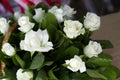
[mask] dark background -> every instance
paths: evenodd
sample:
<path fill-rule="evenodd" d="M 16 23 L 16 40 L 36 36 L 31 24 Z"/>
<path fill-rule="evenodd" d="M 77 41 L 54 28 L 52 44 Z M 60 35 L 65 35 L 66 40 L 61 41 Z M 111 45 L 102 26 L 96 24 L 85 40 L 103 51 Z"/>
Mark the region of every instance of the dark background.
<path fill-rule="evenodd" d="M 84 16 L 86 13 L 86 12 L 90 11 L 88 12 L 93 12 L 99 15 L 100 16 L 101 16 L 113 13 L 120 11 L 120 0 L 60 0 L 62 1 L 62 5 L 67 4 L 68 4 L 72 7 L 76 9 L 74 10 L 77 10 L 77 14 L 75 16 L 76 18 L 80 18 Z M 17 3 L 16 3 L 12 0 L 8 0 L 14 11 L 20 11 L 20 9 Z M 0 12 L 0 16 L 8 17 L 11 16 L 11 13 L 7 10 L 6 9 L 4 13 Z M 2 5 L 1 2 L 0 4 Z"/>
<path fill-rule="evenodd" d="M 87 13 L 85 12 L 91 11 L 89 12 L 93 12 L 99 15 L 100 16 L 101 16 L 113 13 L 120 11 L 120 0 L 71 0 L 70 5 L 75 8 L 75 11 L 76 9 L 78 13 L 76 14 L 76 18 L 84 17 L 83 16 Z"/>

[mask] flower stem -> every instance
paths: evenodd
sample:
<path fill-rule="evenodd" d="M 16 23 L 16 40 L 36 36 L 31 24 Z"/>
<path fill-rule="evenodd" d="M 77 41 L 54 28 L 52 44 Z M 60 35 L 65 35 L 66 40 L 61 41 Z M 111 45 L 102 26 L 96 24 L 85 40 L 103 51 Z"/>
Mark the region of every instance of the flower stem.
<path fill-rule="evenodd" d="M 3 61 L 0 61 L 0 71 L 3 77 L 5 77 L 6 74 L 5 73 L 4 69 L 6 65 L 5 64 Z"/>
<path fill-rule="evenodd" d="M 17 26 L 17 22 L 14 23 L 14 24 L 9 27 L 8 31 L 5 36 L 2 42 L 2 45 L 8 42 L 9 39 L 12 33 L 15 29 Z M 0 61 L 0 71 L 3 77 L 6 75 L 4 69 L 6 65 L 5 64 L 1 59 Z"/>
<path fill-rule="evenodd" d="M 10 26 L 2 42 L 2 45 L 7 42 L 8 42 L 9 39 L 12 33 L 15 29 L 17 26 L 17 22 L 14 23 L 14 24 Z"/>

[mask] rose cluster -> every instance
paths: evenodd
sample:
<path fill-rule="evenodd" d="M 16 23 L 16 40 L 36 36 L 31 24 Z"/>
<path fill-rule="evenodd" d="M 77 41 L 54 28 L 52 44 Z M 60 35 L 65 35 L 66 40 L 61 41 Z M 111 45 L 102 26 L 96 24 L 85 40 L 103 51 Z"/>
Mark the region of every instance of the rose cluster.
<path fill-rule="evenodd" d="M 94 61 L 94 59 L 101 57 L 102 56 L 98 56 L 103 52 L 102 48 L 103 48 L 99 42 L 90 39 L 90 36 L 92 32 L 99 29 L 100 27 L 100 17 L 95 14 L 96 13 L 88 12 L 84 18 L 83 22 L 82 22 L 78 20 L 72 20 L 73 16 L 76 12 L 74 9 L 67 5 L 63 6 L 64 7 L 54 6 L 50 8 L 47 7 L 42 5 L 39 5 L 31 10 L 32 12 L 29 11 L 25 14 L 15 13 L 14 16 L 15 22 L 16 20 L 18 24 L 17 27 L 14 32 L 13 32 L 9 40 L 6 43 L 2 44 L 1 50 L 4 55 L 7 56 L 12 59 L 13 63 L 16 67 L 15 68 L 16 79 L 19 80 L 46 80 L 49 78 L 52 80 L 58 80 L 56 76 L 61 75 L 61 76 L 69 74 L 70 71 L 72 73 L 76 73 L 79 71 L 80 74 L 85 73 L 91 77 L 97 78 L 96 76 L 91 75 L 89 72 L 93 70 L 86 70 L 90 67 L 91 69 L 93 68 L 97 69 L 97 67 L 103 65 Z M 12 21 L 12 20 L 8 21 L 5 18 L 1 17 L 0 20 L 0 33 L 4 36 L 6 35 L 10 27 L 9 27 Z M 12 39 L 11 40 L 12 37 L 18 40 L 16 44 L 15 42 L 16 40 Z M 67 78 L 60 78 L 60 80 L 67 80 Z M 60 74 L 60 73 L 63 70 L 64 75 Z M 102 76 L 103 77 L 100 76 L 99 79 L 100 78 L 107 80 Z M 109 60 L 107 64 L 110 64 L 111 61 Z M 110 59 L 110 58 L 107 57 L 107 59 Z M 102 58 L 104 58 L 103 55 Z M 40 6 L 39 8 L 37 7 Z M 59 73 L 57 74 L 54 73 Z"/>

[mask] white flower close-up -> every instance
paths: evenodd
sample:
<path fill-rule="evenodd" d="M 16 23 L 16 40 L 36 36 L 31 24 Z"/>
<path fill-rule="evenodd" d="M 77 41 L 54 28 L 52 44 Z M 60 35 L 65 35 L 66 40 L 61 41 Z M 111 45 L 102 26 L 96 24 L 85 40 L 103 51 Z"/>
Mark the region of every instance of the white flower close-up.
<path fill-rule="evenodd" d="M 100 17 L 98 16 L 94 13 L 88 12 L 85 17 L 84 22 L 84 24 L 85 28 L 91 31 L 94 31 L 99 29 L 101 21 L 100 23 Z"/>
<path fill-rule="evenodd" d="M 15 12 L 14 15 L 15 19 L 18 20 L 23 14 L 19 12 Z"/>
<path fill-rule="evenodd" d="M 75 38 L 81 34 L 83 35 L 85 33 L 85 29 L 83 27 L 82 23 L 81 23 L 78 21 L 66 20 L 65 19 L 64 24 L 65 28 L 64 26 L 63 30 L 67 36 L 67 37 L 73 39 L 71 38 Z"/>
<path fill-rule="evenodd" d="M 25 33 L 29 31 L 33 28 L 35 24 L 29 21 L 29 17 L 27 16 L 23 16 L 19 18 L 18 21 L 18 25 L 21 27 L 18 28 L 20 31 Z"/>
<path fill-rule="evenodd" d="M 20 69 L 17 70 L 16 75 L 17 80 L 33 80 L 33 72 L 31 71 L 26 70 L 26 71 L 20 68 Z"/>
<path fill-rule="evenodd" d="M 102 48 L 100 44 L 100 43 L 95 42 L 93 41 L 89 41 L 89 44 L 84 48 L 84 52 L 86 56 L 90 58 L 94 56 L 97 57 L 99 53 L 100 54 L 102 52 Z"/>
<path fill-rule="evenodd" d="M 9 27 L 9 23 L 8 23 L 6 18 L 1 17 L 0 20 L 0 31 L 3 35 L 4 34 L 7 32 Z"/>
<path fill-rule="evenodd" d="M 4 43 L 2 46 L 2 47 L 1 51 L 5 54 L 9 56 L 14 56 L 15 54 L 15 50 L 13 46 L 9 43 Z"/>
<path fill-rule="evenodd" d="M 45 12 L 46 11 L 41 9 L 43 8 L 39 8 L 35 9 L 35 16 L 34 14 L 33 19 L 37 22 L 41 22 L 44 16 Z"/>
<path fill-rule="evenodd" d="M 1 80 L 11 80 L 8 78 L 2 78 L 4 79 L 0 79 Z"/>
<path fill-rule="evenodd" d="M 27 9 L 23 9 L 23 6 L 19 4 L 16 6 L 20 7 L 20 8 L 19 12 L 15 12 L 19 10 L 15 10 L 10 16 L 5 14 L 4 17 L 0 17 L 0 80 L 116 80 L 120 78 L 120 69 L 115 66 L 116 64 L 117 66 L 117 59 L 115 64 L 114 64 L 116 56 L 111 55 L 111 53 L 115 53 L 119 51 L 116 49 L 109 54 L 107 49 L 115 48 L 115 44 L 111 39 L 115 37 L 112 37 L 103 39 L 104 37 L 109 36 L 107 35 L 111 33 L 105 34 L 108 33 L 104 31 L 106 31 L 111 32 L 112 29 L 107 28 L 108 25 L 103 25 L 101 26 L 105 26 L 105 30 L 103 28 L 101 33 L 96 31 L 99 29 L 104 27 L 100 27 L 100 18 L 104 21 L 108 19 L 103 20 L 104 16 L 99 16 L 98 17 L 99 13 L 88 12 L 87 14 L 82 13 L 85 11 L 81 10 L 79 12 L 78 8 L 80 9 L 82 5 L 78 5 L 78 0 L 72 0 L 72 6 L 70 1 L 67 5 L 66 2 L 71 0 L 16 0 L 22 2 L 26 4 Z M 41 3 L 35 4 L 34 5 L 34 1 L 38 1 Z M 76 3 L 75 5 L 73 7 L 73 3 Z M 107 18 L 111 17 L 107 15 Z M 62 3 L 65 1 L 65 4 Z M 100 38 L 103 36 L 101 40 Z M 113 27 L 116 27 L 116 23 L 115 26 Z M 6 0 L 1 0 L 4 1 Z M 13 0 L 8 0 L 11 1 Z M 1 2 L 0 5 L 2 4 Z M 105 21 L 108 22 L 110 21 Z M 115 39 L 118 40 L 120 39 Z M 119 64 L 119 59 L 118 62 Z"/>
<path fill-rule="evenodd" d="M 52 48 L 53 46 L 52 42 L 47 41 L 49 40 L 49 36 L 47 32 L 47 30 L 43 30 L 43 31 L 39 29 L 38 31 L 34 31 L 32 30 L 25 34 L 25 38 L 23 41 L 22 39 L 20 43 L 20 47 L 22 50 L 31 51 L 29 52 L 36 51 L 43 52 L 47 52 L 52 49 L 54 48 Z"/>
<path fill-rule="evenodd" d="M 48 12 L 49 12 L 53 13 L 56 17 L 58 21 L 59 22 L 63 22 L 64 18 L 63 20 L 63 9 L 59 8 L 56 6 L 52 7 L 51 10 L 50 8 Z"/>
<path fill-rule="evenodd" d="M 86 71 L 86 68 L 84 60 L 83 62 L 82 60 L 79 56 L 75 55 L 74 58 L 73 58 L 69 60 L 65 60 L 68 70 L 69 69 L 74 72 L 80 71 L 80 73 L 82 73 Z"/>
<path fill-rule="evenodd" d="M 69 19 L 73 17 L 73 15 L 77 12 L 73 10 L 75 9 L 70 7 L 71 6 L 65 5 L 61 8 L 63 9 L 63 14 L 65 18 L 65 19 Z"/>

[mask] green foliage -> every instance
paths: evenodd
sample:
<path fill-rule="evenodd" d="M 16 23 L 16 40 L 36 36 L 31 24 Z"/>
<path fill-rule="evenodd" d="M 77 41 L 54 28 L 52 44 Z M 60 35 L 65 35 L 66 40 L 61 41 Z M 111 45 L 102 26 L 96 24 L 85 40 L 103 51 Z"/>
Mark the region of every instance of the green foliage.
<path fill-rule="evenodd" d="M 25 12 L 25 14 L 29 17 L 30 21 L 34 21 L 33 16 L 35 13 L 34 8 L 35 10 L 34 6 L 29 6 L 28 4 L 28 8 Z"/>
<path fill-rule="evenodd" d="M 87 69 L 87 73 L 90 77 L 95 78 L 104 79 L 105 80 L 109 80 L 107 78 L 98 71 L 96 70 Z"/>
<path fill-rule="evenodd" d="M 112 43 L 108 40 L 94 40 L 100 43 L 102 47 L 102 49 L 104 49 L 113 48 L 113 47 Z"/>
<path fill-rule="evenodd" d="M 42 2 L 38 4 L 37 3 L 36 8 L 41 8 L 47 12 L 49 8 L 45 3 Z"/>
<path fill-rule="evenodd" d="M 47 61 L 43 63 L 45 64 L 43 65 L 48 66 L 50 66 L 55 62 L 51 61 Z"/>
<path fill-rule="evenodd" d="M 59 80 L 70 80 L 69 76 L 69 72 L 64 69 L 60 69 L 58 73 L 58 76 Z"/>
<path fill-rule="evenodd" d="M 52 68 L 51 70 L 48 71 L 48 75 L 51 80 L 59 80 L 55 75 L 53 72 Z"/>
<path fill-rule="evenodd" d="M 38 73 L 35 79 L 36 80 L 48 80 L 46 73 L 42 68 Z"/>
<path fill-rule="evenodd" d="M 82 73 L 82 74 L 78 72 L 74 73 L 71 73 L 70 76 L 70 80 L 92 80 L 91 76 L 87 75 L 88 74 Z"/>
<path fill-rule="evenodd" d="M 10 68 L 6 68 L 5 72 L 6 70 L 6 76 L 8 79 L 9 80 L 16 80 L 16 68 L 14 66 Z"/>
<path fill-rule="evenodd" d="M 112 61 L 112 57 L 110 55 L 106 54 L 101 54 L 97 57 L 93 57 L 89 59 L 88 59 L 87 63 L 90 67 L 92 65 L 101 66 L 106 66 L 110 65 Z"/>
<path fill-rule="evenodd" d="M 3 52 L 0 51 L 0 60 L 4 60 L 5 56 L 3 53 Z"/>
<path fill-rule="evenodd" d="M 30 66 L 30 69 L 40 69 L 42 66 L 44 62 L 44 55 L 42 53 L 38 53 L 33 59 L 33 60 Z"/>
<path fill-rule="evenodd" d="M 23 68 L 25 67 L 25 62 L 21 59 L 19 55 L 15 54 L 15 56 L 14 56 L 19 65 Z"/>
<path fill-rule="evenodd" d="M 85 29 L 85 33 L 84 35 L 80 35 L 76 38 L 72 39 L 70 39 L 66 36 L 64 31 L 63 30 L 64 26 L 64 22 L 59 23 L 55 15 L 49 12 L 48 13 L 49 8 L 46 4 L 42 3 L 40 3 L 36 6 L 28 6 L 28 10 L 25 11 L 25 15 L 29 17 L 30 21 L 30 22 L 35 23 L 33 30 L 36 31 L 39 29 L 44 30 L 46 29 L 48 33 L 49 37 L 49 41 L 52 42 L 53 46 L 53 49 L 47 52 L 43 52 L 43 53 L 37 51 L 31 52 L 20 49 L 20 41 L 24 39 L 26 33 L 23 33 L 21 32 L 16 28 L 10 37 L 11 38 L 7 41 L 15 47 L 16 53 L 14 56 L 10 57 L 6 56 L 1 50 L 0 53 L 0 60 L 2 60 L 6 65 L 6 69 L 5 67 L 6 76 L 4 76 L 11 79 L 9 80 L 16 80 L 16 71 L 20 68 L 27 70 L 32 70 L 34 73 L 34 79 L 32 80 L 91 80 L 95 79 L 102 80 L 115 80 L 115 79 L 120 77 L 120 70 L 116 67 L 112 65 L 112 57 L 108 54 L 102 53 L 97 56 L 99 57 L 95 57 L 89 58 L 84 55 L 84 51 L 83 50 L 86 45 L 88 45 L 89 41 L 92 40 L 90 37 L 92 34 L 92 32 L 87 29 Z M 87 71 L 83 73 L 78 72 L 80 71 L 74 72 L 71 71 L 65 66 L 62 65 L 65 64 L 65 60 L 69 60 L 75 56 L 76 55 L 78 55 L 85 63 L 85 64 Z M 37 8 L 43 8 L 41 9 L 45 10 L 45 14 L 43 17 L 42 22 L 38 22 L 33 19 L 33 17 L 35 14 L 35 10 L 33 10 Z M 110 41 L 106 40 L 93 40 L 98 42 L 102 45 L 102 49 L 113 48 L 113 46 Z M 5 35 L 1 34 L 0 35 L 0 48 L 2 45 L 2 41 Z M 14 17 L 11 17 L 10 21 L 11 19 L 10 25 L 11 25 L 15 22 L 16 22 Z M 19 27 L 19 25 L 16 26 Z M 1 75 L 0 77 L 1 79 Z"/>
<path fill-rule="evenodd" d="M 3 36 L 4 35 L 0 34 L 0 46 L 1 46 L 3 38 Z"/>
<path fill-rule="evenodd" d="M 119 78 L 120 76 L 120 69 L 112 65 L 110 65 L 109 68 L 116 72 L 117 78 Z"/>
<path fill-rule="evenodd" d="M 58 25 L 57 19 L 56 19 L 55 15 L 52 15 L 54 14 L 47 12 L 49 13 L 46 13 L 43 20 L 42 21 L 41 25 L 43 29 L 48 28 L 50 24 L 51 24 L 57 27 Z"/>
<path fill-rule="evenodd" d="M 63 53 L 65 57 L 69 59 L 69 58 L 73 58 L 75 56 L 73 55 L 78 55 L 79 51 L 79 49 L 73 46 L 71 46 L 67 48 Z"/>
<path fill-rule="evenodd" d="M 100 68 L 99 72 L 107 78 L 107 80 L 115 80 L 117 75 L 116 76 L 116 72 L 112 69 L 108 67 L 103 67 L 101 68 Z"/>
<path fill-rule="evenodd" d="M 51 24 L 49 26 L 48 24 L 47 30 L 50 37 L 50 40 L 53 41 L 53 44 L 56 39 L 55 38 L 57 31 L 56 33 L 57 30 L 55 26 Z"/>

